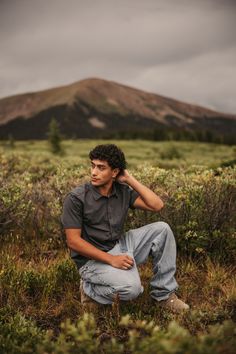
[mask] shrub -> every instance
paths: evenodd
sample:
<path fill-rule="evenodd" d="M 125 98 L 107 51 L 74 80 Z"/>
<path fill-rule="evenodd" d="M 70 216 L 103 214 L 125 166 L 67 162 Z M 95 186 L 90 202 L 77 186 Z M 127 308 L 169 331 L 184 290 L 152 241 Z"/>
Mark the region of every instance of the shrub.
<path fill-rule="evenodd" d="M 120 322 L 119 327 L 123 334 L 119 337 L 112 336 L 101 333 L 93 316 L 85 313 L 81 319 L 74 323 L 69 320 L 61 323 L 61 331 L 56 338 L 52 331 L 47 331 L 39 330 L 33 321 L 27 319 L 20 314 L 12 315 L 7 319 L 2 310 L 0 313 L 0 350 L 2 353 L 15 354 L 27 353 L 46 354 L 52 353 L 57 354 L 74 354 L 78 353 L 91 354 L 108 353 L 115 354 L 119 353 L 150 354 L 154 353 L 167 354 L 183 353 L 196 354 L 228 354 L 233 353 L 236 345 L 235 326 L 232 321 L 226 321 L 222 324 L 215 325 L 209 328 L 209 333 L 204 335 L 195 336 L 191 336 L 189 332 L 175 322 L 171 322 L 166 330 L 161 330 L 153 321 L 149 322 L 145 321 L 132 321 L 129 315 L 122 317 Z"/>
<path fill-rule="evenodd" d="M 158 214 L 140 211 L 130 211 L 129 217 L 126 224 L 126 229 L 137 227 L 150 222 L 161 220 L 168 222 L 174 231 L 177 241 L 179 250 L 189 254 L 200 255 L 208 254 L 220 257 L 227 257 L 229 262 L 234 259 L 236 243 L 235 232 L 236 216 L 236 168 L 229 168 L 213 170 L 206 170 L 200 169 L 193 171 L 189 170 L 166 170 L 143 165 L 138 169 L 131 171 L 138 179 L 148 186 L 163 198 L 165 203 L 164 209 Z M 0 217 L 1 237 L 12 239 L 15 234 L 20 240 L 48 239 L 48 249 L 65 247 L 65 243 L 60 218 L 64 196 L 76 185 L 83 182 L 88 170 L 82 166 L 71 166 L 67 168 L 61 164 L 50 169 L 42 164 L 40 171 L 41 176 L 37 179 L 32 165 L 26 172 L 25 170 L 25 161 L 20 161 L 11 157 L 9 161 L 12 170 L 9 170 L 8 160 L 4 160 L 4 167 L 0 174 L 0 182 L 2 182 L 2 192 L 0 198 Z"/>
<path fill-rule="evenodd" d="M 182 158 L 183 155 L 181 153 L 174 145 L 169 145 L 171 146 L 168 146 L 165 150 L 161 151 L 160 156 L 161 159 L 167 159 L 171 160 L 174 159 L 178 159 Z"/>
<path fill-rule="evenodd" d="M 38 328 L 34 322 L 25 318 L 25 316 L 18 314 L 13 315 L 9 316 L 9 308 L 5 308 L 0 310 L 0 352 L 5 354 L 18 354 L 22 353 L 27 354 L 36 353 L 36 349 L 38 344 L 42 341 L 45 335 L 45 332 Z"/>

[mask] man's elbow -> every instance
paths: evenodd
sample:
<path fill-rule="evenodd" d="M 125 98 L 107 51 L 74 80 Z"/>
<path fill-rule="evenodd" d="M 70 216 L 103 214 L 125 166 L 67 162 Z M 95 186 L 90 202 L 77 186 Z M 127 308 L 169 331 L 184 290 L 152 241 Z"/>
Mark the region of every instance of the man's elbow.
<path fill-rule="evenodd" d="M 79 239 L 76 240 L 72 238 L 71 239 L 69 238 L 68 237 L 66 241 L 68 248 L 73 249 L 75 249 L 79 247 L 80 246 Z"/>
<path fill-rule="evenodd" d="M 156 206 L 155 204 L 154 210 L 155 212 L 159 212 L 164 206 L 164 202 L 162 201 L 160 201 Z"/>
<path fill-rule="evenodd" d="M 68 248 L 73 249 L 73 241 L 69 238 L 67 236 L 66 241 L 66 243 Z"/>
<path fill-rule="evenodd" d="M 66 237 L 66 244 L 69 249 L 70 249 L 74 248 L 72 246 L 72 240 L 68 237 Z"/>

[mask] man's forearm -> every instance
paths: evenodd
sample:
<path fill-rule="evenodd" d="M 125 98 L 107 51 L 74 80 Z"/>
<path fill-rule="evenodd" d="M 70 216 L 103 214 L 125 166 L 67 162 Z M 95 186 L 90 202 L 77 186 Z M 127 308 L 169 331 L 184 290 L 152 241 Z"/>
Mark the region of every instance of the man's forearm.
<path fill-rule="evenodd" d="M 80 237 L 78 237 L 78 238 L 69 244 L 68 243 L 69 248 L 71 248 L 80 254 L 88 258 L 89 258 L 100 261 L 105 263 L 110 264 L 112 257 L 112 255 L 97 248 L 91 244 Z"/>

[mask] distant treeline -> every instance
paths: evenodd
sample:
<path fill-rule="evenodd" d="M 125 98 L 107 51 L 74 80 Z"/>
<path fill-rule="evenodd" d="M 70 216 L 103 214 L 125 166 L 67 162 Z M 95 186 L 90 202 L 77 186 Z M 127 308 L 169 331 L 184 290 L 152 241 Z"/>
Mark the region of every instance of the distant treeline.
<path fill-rule="evenodd" d="M 159 129 L 141 130 L 143 131 L 137 130 L 121 131 L 113 133 L 107 133 L 102 136 L 102 138 L 107 139 L 142 139 L 156 141 L 172 140 L 181 141 L 193 141 L 215 143 L 226 144 L 231 145 L 236 144 L 236 139 L 235 135 L 231 134 L 226 135 L 217 133 L 207 130 L 198 130 L 192 131 L 176 130 L 161 128 L 157 128 Z"/>
<path fill-rule="evenodd" d="M 155 141 L 164 141 L 168 140 L 179 141 L 190 141 L 203 142 L 223 144 L 232 145 L 236 144 L 236 136 L 232 134 L 227 135 L 214 132 L 207 130 L 197 130 L 193 131 L 179 130 L 175 130 L 162 128 L 149 129 L 137 130 L 133 129 L 125 130 L 120 130 L 116 132 L 104 132 L 97 135 L 96 138 L 103 139 L 113 139 L 130 140 L 141 139 Z M 76 134 L 71 135 L 67 134 L 63 134 L 60 136 L 64 139 L 82 139 Z M 10 141 L 18 140 L 13 134 L 9 134 L 7 140 Z M 37 141 L 41 139 L 36 138 Z M 7 139 L 0 139 L 1 140 L 5 140 Z"/>

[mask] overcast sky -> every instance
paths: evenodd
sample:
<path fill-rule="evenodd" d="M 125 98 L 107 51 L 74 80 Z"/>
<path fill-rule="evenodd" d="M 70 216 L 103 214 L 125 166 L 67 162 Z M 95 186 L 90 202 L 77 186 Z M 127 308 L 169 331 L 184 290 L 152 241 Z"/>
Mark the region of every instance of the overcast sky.
<path fill-rule="evenodd" d="M 92 0 L 0 0 L 0 97 L 21 93 L 40 90 L 71 83 L 85 78 L 96 77 L 111 80 L 148 91 L 230 113 L 236 113 L 236 1 L 230 0 Z"/>

